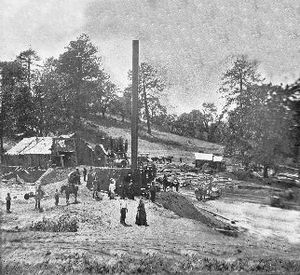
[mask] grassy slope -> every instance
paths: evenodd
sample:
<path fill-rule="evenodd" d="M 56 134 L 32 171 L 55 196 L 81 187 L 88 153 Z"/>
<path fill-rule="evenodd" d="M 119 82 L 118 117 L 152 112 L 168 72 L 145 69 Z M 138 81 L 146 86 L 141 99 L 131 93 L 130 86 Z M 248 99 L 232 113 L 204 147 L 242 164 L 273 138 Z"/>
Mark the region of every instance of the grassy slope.
<path fill-rule="evenodd" d="M 173 156 L 178 160 L 181 156 L 184 162 L 189 162 L 194 160 L 194 156 L 193 152 L 197 152 L 202 151 L 208 153 L 222 153 L 224 148 L 220 145 L 204 141 L 198 139 L 181 136 L 174 134 L 161 131 L 153 128 L 152 135 L 148 135 L 144 125 L 139 125 L 139 153 L 148 153 L 152 156 Z M 130 122 L 122 122 L 114 118 L 108 118 L 104 119 L 100 117 L 93 117 L 85 120 L 85 125 L 80 134 L 87 142 L 95 144 L 98 143 L 97 136 L 106 135 L 114 137 L 122 137 L 129 140 L 129 156 L 130 154 L 130 143 L 131 137 Z M 5 149 L 8 150 L 15 144 L 7 140 L 5 142 Z"/>
<path fill-rule="evenodd" d="M 177 158 L 182 157 L 185 162 L 193 160 L 194 158 L 193 152 L 203 151 L 209 153 L 222 153 L 223 147 L 220 145 L 204 141 L 198 139 L 181 136 L 174 134 L 160 131 L 156 129 L 152 129 L 152 135 L 147 134 L 147 132 L 144 126 L 140 124 L 139 131 L 139 153 L 150 153 L 150 156 L 167 156 L 171 155 Z M 92 132 L 105 133 L 113 137 L 122 137 L 129 140 L 129 147 L 130 145 L 130 123 L 122 123 L 115 119 L 104 119 L 98 118 L 96 119 L 89 119 L 90 124 L 85 126 L 90 133 Z M 84 137 L 91 141 L 91 136 Z"/>

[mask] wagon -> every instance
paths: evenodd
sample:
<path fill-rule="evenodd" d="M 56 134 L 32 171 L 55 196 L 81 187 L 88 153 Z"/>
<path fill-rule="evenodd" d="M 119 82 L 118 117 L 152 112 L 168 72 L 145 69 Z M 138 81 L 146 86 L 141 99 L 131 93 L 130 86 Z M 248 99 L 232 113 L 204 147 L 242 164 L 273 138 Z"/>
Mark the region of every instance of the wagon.
<path fill-rule="evenodd" d="M 219 188 L 215 187 L 213 187 L 210 189 L 206 187 L 199 187 L 195 189 L 195 191 L 196 199 L 200 201 L 201 200 L 205 201 L 206 200 L 211 200 L 219 198 L 222 194 L 221 190 Z"/>

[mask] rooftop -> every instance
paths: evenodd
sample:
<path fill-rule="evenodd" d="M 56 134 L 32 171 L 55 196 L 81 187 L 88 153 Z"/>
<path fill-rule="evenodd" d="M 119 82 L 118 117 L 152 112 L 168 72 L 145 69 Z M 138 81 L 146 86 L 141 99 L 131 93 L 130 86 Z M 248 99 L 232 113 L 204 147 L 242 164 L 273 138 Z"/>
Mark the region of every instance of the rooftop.
<path fill-rule="evenodd" d="M 53 137 L 31 137 L 29 138 L 25 138 L 23 139 L 13 147 L 5 153 L 7 154 L 5 155 L 32 155 L 36 154 L 41 155 L 47 155 L 51 154 L 51 149 L 53 141 Z"/>

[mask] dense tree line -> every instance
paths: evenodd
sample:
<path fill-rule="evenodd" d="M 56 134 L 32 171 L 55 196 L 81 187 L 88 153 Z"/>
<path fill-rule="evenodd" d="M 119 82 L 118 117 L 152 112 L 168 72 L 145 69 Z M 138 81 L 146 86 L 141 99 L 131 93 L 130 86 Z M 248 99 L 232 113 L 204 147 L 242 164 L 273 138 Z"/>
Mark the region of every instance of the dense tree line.
<path fill-rule="evenodd" d="M 13 138 L 37 135 L 41 136 L 69 131 L 75 131 L 81 128 L 82 119 L 93 116 L 101 116 L 105 118 L 107 114 L 118 116 L 124 121 L 130 119 L 131 99 L 131 90 L 130 86 L 122 92 L 103 69 L 98 50 L 86 34 L 82 34 L 75 40 L 70 42 L 63 53 L 57 58 L 50 57 L 41 64 L 38 53 L 32 49 L 22 52 L 12 61 L 0 61 L 1 93 L 0 92 L 1 106 L 0 124 L 1 144 L 1 152 L 3 152 L 3 137 Z M 160 104 L 160 98 L 155 95 L 157 91 L 163 91 L 165 83 L 160 77 L 156 69 L 147 63 L 142 63 L 140 71 L 140 112 L 141 120 L 146 120 L 148 127 L 148 132 L 151 133 L 151 124 L 155 123 L 156 117 L 162 113 L 166 113 L 166 108 Z"/>
<path fill-rule="evenodd" d="M 220 91 L 225 97 L 227 102 L 224 109 L 226 116 L 227 131 L 224 142 L 226 146 L 226 153 L 239 159 L 247 168 L 253 165 L 260 165 L 264 167 L 264 176 L 267 176 L 267 171 L 269 167 L 275 168 L 279 164 L 287 163 L 288 159 L 296 164 L 298 160 L 299 145 L 297 139 L 299 140 L 299 82 L 296 82 L 292 87 L 279 85 L 265 84 L 258 70 L 258 64 L 254 61 L 248 60 L 246 56 L 239 56 L 231 68 L 224 73 L 222 85 Z"/>
<path fill-rule="evenodd" d="M 239 56 L 232 65 L 223 75 L 219 92 L 227 100 L 222 112 L 218 113 L 214 103 L 206 102 L 199 109 L 179 115 L 169 114 L 166 107 L 162 103 L 162 99 L 169 84 L 159 69 L 145 62 L 140 64 L 139 75 L 139 117 L 141 122 L 145 122 L 148 134 L 152 134 L 153 126 L 172 133 L 224 144 L 226 148 L 226 154 L 236 157 L 247 167 L 253 164 L 258 165 L 263 165 L 266 169 L 289 158 L 298 159 L 300 134 L 299 125 L 299 80 L 290 86 L 284 87 L 265 83 L 258 70 L 258 63 L 249 59 L 245 56 Z M 0 61 L 1 88 L 0 93 L 1 106 L 0 121 L 1 152 L 3 152 L 3 137 L 14 138 L 36 135 L 40 136 L 68 131 L 75 131 L 81 128 L 82 120 L 87 117 L 98 116 L 105 118 L 108 114 L 120 117 L 122 122 L 130 121 L 131 103 L 131 85 L 122 91 L 112 81 L 109 75 L 103 68 L 98 50 L 86 34 L 82 34 L 75 40 L 70 42 L 63 53 L 57 58 L 50 57 L 42 63 L 37 53 L 32 48 L 22 52 L 12 61 Z M 129 82 L 131 79 L 131 70 L 128 74 Z"/>
<path fill-rule="evenodd" d="M 82 34 L 75 40 L 70 42 L 63 53 L 56 59 L 52 57 L 48 59 L 42 64 L 38 62 L 40 59 L 35 51 L 31 49 L 25 51 L 19 54 L 14 61 L 0 61 L 1 91 L 0 97 L 1 101 L 1 119 L 0 123 L 1 139 L 1 149 L 3 146 L 3 137 L 14 138 L 18 136 L 23 137 L 35 135 L 47 135 L 51 133 L 80 129 L 81 119 L 91 112 L 96 112 L 105 115 L 112 101 L 116 100 L 117 87 L 110 79 L 109 75 L 104 72 L 101 63 L 101 59 L 98 55 L 98 50 L 92 43 L 86 34 Z"/>

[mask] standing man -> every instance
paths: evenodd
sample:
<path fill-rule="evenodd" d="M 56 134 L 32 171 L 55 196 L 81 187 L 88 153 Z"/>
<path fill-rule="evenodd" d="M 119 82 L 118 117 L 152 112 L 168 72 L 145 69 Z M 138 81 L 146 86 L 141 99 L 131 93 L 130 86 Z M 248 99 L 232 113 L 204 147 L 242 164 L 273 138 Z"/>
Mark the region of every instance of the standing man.
<path fill-rule="evenodd" d="M 87 177 L 87 183 L 86 187 L 89 189 L 91 189 L 93 184 L 93 171 L 92 167 L 90 167 Z"/>
<path fill-rule="evenodd" d="M 154 182 L 152 182 L 151 186 L 149 192 L 150 190 L 150 200 L 154 203 L 155 202 L 156 192 L 156 188 Z"/>
<path fill-rule="evenodd" d="M 6 209 L 7 213 L 11 213 L 10 209 L 11 207 L 11 198 L 10 193 L 7 193 L 6 202 Z"/>
<path fill-rule="evenodd" d="M 120 223 L 125 226 L 127 225 L 125 219 L 126 221 L 126 215 L 128 211 L 127 204 L 125 200 L 120 200 L 120 215 L 121 213 L 120 219 Z"/>
<path fill-rule="evenodd" d="M 83 171 L 84 181 L 86 181 L 87 171 L 88 170 L 84 167 Z"/>
<path fill-rule="evenodd" d="M 93 182 L 93 198 L 97 198 L 99 197 L 98 194 L 98 182 L 99 178 L 96 172 L 94 173 Z"/>
<path fill-rule="evenodd" d="M 58 206 L 59 202 L 59 193 L 57 188 L 56 190 L 54 198 L 55 196 L 55 205 Z"/>
<path fill-rule="evenodd" d="M 35 200 L 36 198 L 35 205 L 35 209 L 39 209 L 37 210 L 41 211 L 41 207 L 40 202 L 42 198 L 43 194 L 43 192 L 41 188 L 41 185 L 38 185 L 38 187 L 36 191 Z"/>
<path fill-rule="evenodd" d="M 131 180 L 128 187 L 128 193 L 127 197 L 132 200 L 134 200 L 135 190 L 134 191 L 134 186 L 132 180 Z"/>
<path fill-rule="evenodd" d="M 168 183 L 168 179 L 166 175 L 167 174 L 164 174 L 163 179 L 163 190 L 166 192 L 167 187 Z"/>

